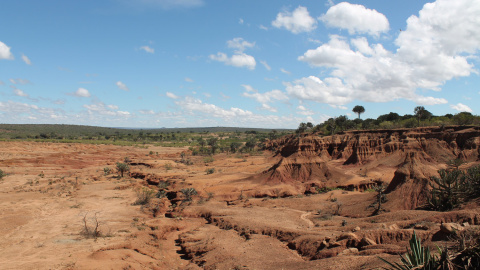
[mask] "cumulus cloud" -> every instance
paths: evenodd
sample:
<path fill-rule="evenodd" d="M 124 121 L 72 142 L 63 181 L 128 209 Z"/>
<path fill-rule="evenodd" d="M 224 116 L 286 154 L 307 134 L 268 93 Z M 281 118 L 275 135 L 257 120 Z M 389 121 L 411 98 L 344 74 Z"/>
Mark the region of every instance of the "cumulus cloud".
<path fill-rule="evenodd" d="M 291 116 L 280 116 L 274 115 L 256 114 L 250 111 L 232 107 L 228 109 L 222 108 L 216 105 L 202 102 L 201 100 L 190 97 L 186 97 L 175 101 L 180 110 L 188 115 L 192 115 L 201 119 L 210 119 L 208 125 L 232 125 L 233 122 L 235 126 L 249 126 L 276 127 L 274 128 L 283 127 L 288 127 L 297 126 L 299 122 L 306 120 L 299 117 Z M 262 109 L 272 111 L 276 109 L 267 106 L 262 106 Z"/>
<path fill-rule="evenodd" d="M 235 53 L 242 53 L 248 48 L 252 48 L 255 46 L 255 42 L 252 43 L 247 41 L 242 38 L 238 37 L 231 40 L 227 41 L 227 45 L 229 48 L 233 48 L 235 51 Z"/>
<path fill-rule="evenodd" d="M 314 30 L 317 25 L 317 21 L 309 15 L 309 13 L 306 7 L 299 6 L 292 12 L 286 11 L 278 13 L 276 19 L 272 22 L 272 26 L 279 28 L 284 28 L 293 33 L 296 34 L 304 32 L 310 32 Z"/>
<path fill-rule="evenodd" d="M 41 107 L 31 104 L 9 101 L 5 102 L 0 102 L 0 111 L 4 117 L 13 123 L 23 122 L 24 123 L 28 123 L 33 120 L 39 123 L 47 123 L 51 121 L 58 121 L 58 119 L 66 119 L 64 110 Z"/>
<path fill-rule="evenodd" d="M 387 18 L 382 14 L 375 10 L 365 8 L 364 6 L 356 4 L 351 4 L 347 2 L 343 2 L 329 8 L 326 14 L 323 15 L 319 18 L 329 26 L 343 29 L 347 29 L 350 34 L 361 33 L 365 33 L 376 36 L 389 30 L 389 23 Z"/>
<path fill-rule="evenodd" d="M 307 116 L 311 116 L 315 114 L 314 113 L 313 111 L 308 109 L 302 105 L 300 105 L 296 108 L 298 109 L 297 113 L 301 115 Z"/>
<path fill-rule="evenodd" d="M 14 58 L 13 54 L 10 51 L 10 47 L 9 47 L 4 43 L 0 41 L 0 60 L 3 59 L 9 60 L 13 60 Z"/>
<path fill-rule="evenodd" d="M 129 88 L 122 82 L 121 81 L 117 81 L 116 84 L 117 86 L 120 90 L 129 91 Z"/>
<path fill-rule="evenodd" d="M 31 65 L 32 64 L 31 61 L 26 55 L 22 54 L 21 59 L 22 57 L 22 59 L 27 65 Z"/>
<path fill-rule="evenodd" d="M 114 105 L 107 105 L 102 102 L 96 102 L 92 104 L 86 104 L 82 106 L 87 109 L 87 113 L 90 115 L 102 115 L 106 116 L 123 117 L 127 117 L 131 116 L 131 113 L 127 111 L 120 111 L 118 110 L 118 106 Z"/>
<path fill-rule="evenodd" d="M 166 96 L 172 99 L 177 99 L 180 98 L 176 95 L 170 92 L 166 92 Z"/>
<path fill-rule="evenodd" d="M 262 93 L 260 93 L 250 85 L 241 85 L 245 88 L 245 92 L 241 94 L 245 97 L 246 97 L 254 99 L 258 102 L 263 104 L 268 103 L 275 101 L 277 101 L 288 100 L 288 96 L 283 92 L 279 90 L 273 90 L 268 92 Z"/>
<path fill-rule="evenodd" d="M 287 90 L 290 94 L 300 98 L 337 105 L 343 105 L 355 99 L 372 102 L 383 102 L 404 99 L 410 100 L 422 105 L 445 104 L 448 100 L 416 94 L 418 89 L 439 91 L 445 82 L 454 78 L 468 76 L 475 71 L 473 64 L 468 61 L 474 58 L 480 49 L 480 22 L 477 18 L 480 11 L 480 6 L 468 0 L 449 1 L 445 0 L 439 0 L 433 3 L 426 4 L 417 16 L 411 16 L 407 21 L 406 30 L 401 32 L 395 42 L 398 48 L 395 52 L 387 50 L 380 44 L 369 44 L 367 39 L 362 37 L 349 40 L 335 35 L 331 36 L 329 42 L 306 52 L 297 59 L 306 62 L 315 67 L 327 68 L 331 72 L 326 78 L 322 79 L 312 76 L 287 84 Z"/>
<path fill-rule="evenodd" d="M 15 95 L 17 96 L 24 97 L 28 97 L 29 95 L 22 90 L 17 88 L 14 88 L 13 90 Z"/>
<path fill-rule="evenodd" d="M 474 111 L 468 106 L 464 104 L 460 103 L 459 103 L 455 105 L 450 105 L 451 108 L 460 112 L 470 112 L 470 113 Z"/>
<path fill-rule="evenodd" d="M 70 95 L 78 97 L 90 97 L 91 95 L 87 89 L 83 88 L 78 88 L 78 90 L 72 93 L 70 93 Z"/>
<path fill-rule="evenodd" d="M 154 48 L 152 48 L 148 46 L 144 46 L 140 47 L 140 50 L 142 50 L 148 53 L 154 54 L 155 51 Z"/>
<path fill-rule="evenodd" d="M 276 113 L 277 112 L 279 111 L 275 108 L 270 106 L 271 105 L 266 104 L 262 104 L 261 109 L 264 110 L 265 110 Z"/>
<path fill-rule="evenodd" d="M 246 41 L 242 38 L 234 38 L 234 39 L 227 41 L 227 47 L 234 49 L 234 54 L 230 57 L 226 54 L 222 52 L 219 52 L 215 55 L 211 55 L 208 57 L 212 60 L 225 63 L 227 65 L 238 67 L 243 67 L 247 68 L 251 70 L 255 69 L 256 65 L 256 61 L 254 57 L 243 52 L 248 48 L 251 48 L 255 46 L 255 42 L 250 42 Z"/>
<path fill-rule="evenodd" d="M 253 115 L 253 113 L 249 111 L 238 108 L 233 107 L 229 109 L 224 109 L 212 104 L 203 103 L 201 100 L 195 98 L 189 97 L 184 98 L 174 102 L 184 110 L 191 113 L 199 113 L 206 114 L 213 117 L 228 119 L 234 118 L 240 116 L 246 116 Z"/>
<path fill-rule="evenodd" d="M 235 54 L 230 57 L 229 57 L 224 53 L 218 52 L 217 55 L 211 55 L 208 57 L 212 60 L 222 62 L 228 65 L 236 67 L 244 67 L 250 69 L 250 70 L 254 70 L 256 66 L 256 61 L 254 57 L 250 55 L 248 55 L 244 53 L 239 54 Z"/>

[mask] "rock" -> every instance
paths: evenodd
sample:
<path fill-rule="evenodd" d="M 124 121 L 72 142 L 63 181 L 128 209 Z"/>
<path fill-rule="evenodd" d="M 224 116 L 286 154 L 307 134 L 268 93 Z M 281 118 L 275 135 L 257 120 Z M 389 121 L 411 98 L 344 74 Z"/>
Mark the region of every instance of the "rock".
<path fill-rule="evenodd" d="M 348 232 L 350 233 L 345 233 L 340 235 L 337 239 L 337 241 L 346 240 L 344 239 L 353 240 L 357 240 L 358 242 L 358 236 L 353 233 Z"/>
<path fill-rule="evenodd" d="M 428 226 L 425 224 L 416 224 L 414 227 L 414 229 L 419 230 L 429 230 L 429 226 Z"/>
<path fill-rule="evenodd" d="M 352 232 L 356 232 L 361 230 L 362 229 L 358 226 L 356 226 L 352 231 Z"/>
<path fill-rule="evenodd" d="M 354 255 L 359 253 L 358 249 L 356 248 L 350 248 L 346 249 L 339 253 L 337 256 Z"/>
<path fill-rule="evenodd" d="M 459 232 L 466 229 L 459 224 L 455 223 L 442 223 L 440 227 L 440 230 L 445 233 L 452 234 Z"/>
<path fill-rule="evenodd" d="M 369 238 L 363 237 L 360 242 L 360 246 L 364 247 L 365 246 L 376 245 L 376 242 L 372 240 Z"/>

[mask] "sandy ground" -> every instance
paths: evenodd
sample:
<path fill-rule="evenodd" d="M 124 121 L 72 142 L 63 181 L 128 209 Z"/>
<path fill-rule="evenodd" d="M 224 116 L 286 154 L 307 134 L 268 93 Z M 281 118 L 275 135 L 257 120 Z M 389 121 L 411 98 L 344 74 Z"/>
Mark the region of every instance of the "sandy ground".
<path fill-rule="evenodd" d="M 416 227 L 419 235 L 429 243 L 439 228 L 441 222 L 468 222 L 478 216 L 478 208 L 449 215 L 422 211 L 408 211 L 388 212 L 375 217 L 368 217 L 372 210 L 367 208 L 374 200 L 375 193 L 337 190 L 328 193 L 309 196 L 301 195 L 282 198 L 254 196 L 261 194 L 277 193 L 290 187 L 265 185 L 248 178 L 270 168 L 275 161 L 267 154 L 255 155 L 220 154 L 215 156 L 213 162 L 205 164 L 204 157 L 187 156 L 195 164 L 187 165 L 180 162 L 180 154 L 186 148 L 164 148 L 150 146 L 145 148 L 93 145 L 17 142 L 0 142 L 0 168 L 8 174 L 0 183 L 0 269 L 317 269 L 373 269 L 384 265 L 377 256 L 396 261 Z M 147 187 L 158 190 L 154 182 L 168 181 L 170 196 L 162 200 L 158 210 L 153 203 L 135 206 L 138 190 Z M 132 159 L 131 176 L 120 178 L 114 169 L 116 162 L 122 162 L 125 157 Z M 198 192 L 191 202 L 185 201 L 179 190 L 194 187 Z M 357 168 L 351 167 L 346 173 L 354 175 L 353 179 L 364 180 Z M 392 168 L 371 170 L 378 175 L 392 175 Z M 98 225 L 99 237 L 85 234 L 85 227 L 91 231 Z M 104 167 L 112 168 L 113 172 L 105 176 Z M 213 174 L 206 174 L 207 168 L 216 168 Z"/>

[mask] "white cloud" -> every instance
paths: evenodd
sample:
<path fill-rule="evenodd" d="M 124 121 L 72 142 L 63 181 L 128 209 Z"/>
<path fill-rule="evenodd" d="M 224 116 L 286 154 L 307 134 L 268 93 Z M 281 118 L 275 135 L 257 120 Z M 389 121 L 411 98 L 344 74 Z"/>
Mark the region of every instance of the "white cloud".
<path fill-rule="evenodd" d="M 296 108 L 298 109 L 297 113 L 301 115 L 307 116 L 311 116 L 315 114 L 313 111 L 308 109 L 301 105 L 300 105 Z"/>
<path fill-rule="evenodd" d="M 461 103 L 459 103 L 455 105 L 450 105 L 451 108 L 460 112 L 470 112 L 470 113 L 474 111 L 468 106 Z"/>
<path fill-rule="evenodd" d="M 78 88 L 78 90 L 70 94 L 71 95 L 78 97 L 90 97 L 91 95 L 87 89 L 83 88 Z"/>
<path fill-rule="evenodd" d="M 124 111 L 118 111 L 118 106 L 114 105 L 106 105 L 102 102 L 98 102 L 88 105 L 86 104 L 82 106 L 87 109 L 87 113 L 90 115 L 100 115 L 118 117 L 128 117 L 131 115 L 130 112 Z"/>
<path fill-rule="evenodd" d="M 187 82 L 194 82 L 194 80 L 188 77 L 185 77 L 184 81 L 185 80 Z"/>
<path fill-rule="evenodd" d="M 4 112 L 13 113 L 21 113 L 30 112 L 32 109 L 35 110 L 39 109 L 39 107 L 35 105 L 10 101 L 6 102 L 0 102 L 0 111 Z"/>
<path fill-rule="evenodd" d="M 141 110 L 139 111 L 141 114 L 148 115 L 153 115 L 156 113 L 152 110 Z"/>
<path fill-rule="evenodd" d="M 123 82 L 119 81 L 117 81 L 116 84 L 118 88 L 125 91 L 129 91 L 129 89 Z"/>
<path fill-rule="evenodd" d="M 140 50 L 143 50 L 148 53 L 154 54 L 155 51 L 154 48 L 152 48 L 148 46 L 144 46 L 140 47 Z"/>
<path fill-rule="evenodd" d="M 239 20 L 239 24 L 244 24 L 244 21 L 241 17 Z"/>
<path fill-rule="evenodd" d="M 275 108 L 274 108 L 267 104 L 262 104 L 262 105 L 261 109 L 276 113 L 277 112 L 279 111 Z"/>
<path fill-rule="evenodd" d="M 290 75 L 291 75 L 291 72 L 286 70 L 283 68 L 281 68 L 280 71 L 285 74 Z"/>
<path fill-rule="evenodd" d="M 31 61 L 26 55 L 22 54 L 21 59 L 22 57 L 22 59 L 27 65 L 31 65 L 32 64 Z"/>
<path fill-rule="evenodd" d="M 19 78 L 17 79 L 9 79 L 9 81 L 13 84 L 23 84 L 21 85 L 30 84 L 32 83 L 27 79 L 23 79 Z"/>
<path fill-rule="evenodd" d="M 15 95 L 17 96 L 24 97 L 28 97 L 29 95 L 20 89 L 16 88 L 14 88 L 14 90 L 13 90 Z"/>
<path fill-rule="evenodd" d="M 395 42 L 398 47 L 396 51 L 388 51 L 380 44 L 369 44 L 366 38 L 361 37 L 350 40 L 334 35 L 330 37 L 330 41 L 313 50 L 309 50 L 297 59 L 306 62 L 315 67 L 327 68 L 331 73 L 322 80 L 313 76 L 301 79 L 291 84 L 287 84 L 287 92 L 295 97 L 338 105 L 346 104 L 354 99 L 371 102 L 384 102 L 402 99 L 410 100 L 422 105 L 447 104 L 447 99 L 431 97 L 417 94 L 418 89 L 439 91 L 445 82 L 454 78 L 465 77 L 477 72 L 470 61 L 476 58 L 480 49 L 480 22 L 477 17 L 480 12 L 480 6 L 469 0 L 450 1 L 446 0 L 439 0 L 433 3 L 425 4 L 418 16 L 411 16 L 407 21 L 406 30 L 401 32 Z"/>
<path fill-rule="evenodd" d="M 227 41 L 227 46 L 234 49 L 235 53 L 240 54 L 244 52 L 246 48 L 252 48 L 255 46 L 255 42 L 252 43 L 244 40 L 244 39 L 239 37 L 231 40 Z"/>
<path fill-rule="evenodd" d="M 266 61 L 260 61 L 260 62 L 269 72 L 271 69 L 271 68 Z"/>
<path fill-rule="evenodd" d="M 216 117 L 228 119 L 233 118 L 240 116 L 244 116 L 253 115 L 253 113 L 249 111 L 233 107 L 228 110 L 224 109 L 212 104 L 203 103 L 201 100 L 190 97 L 186 97 L 183 99 L 174 102 L 178 105 L 183 109 L 190 112 L 195 113 L 193 112 L 207 114 L 211 116 Z"/>
<path fill-rule="evenodd" d="M 179 108 L 180 111 L 186 116 L 191 116 L 195 117 L 196 123 L 199 125 L 210 125 L 245 126 L 252 126 L 273 127 L 277 128 L 282 127 L 290 127 L 298 126 L 298 123 L 305 119 L 299 118 L 300 117 L 256 114 L 250 111 L 232 107 L 228 109 L 225 109 L 213 104 L 205 103 L 198 99 L 190 97 L 186 97 L 175 101 L 175 103 Z M 268 109 L 268 104 L 266 107 L 262 105 L 262 109 Z"/>
<path fill-rule="evenodd" d="M 246 91 L 241 94 L 245 97 L 252 98 L 256 100 L 257 102 L 265 104 L 265 103 L 269 103 L 275 101 L 277 101 L 288 100 L 288 96 L 283 92 L 279 90 L 274 90 L 267 92 L 263 93 L 259 93 L 259 92 L 249 85 L 242 85 Z"/>
<path fill-rule="evenodd" d="M 267 27 L 263 25 L 259 25 L 259 29 L 261 29 L 267 31 L 268 31 L 268 27 Z"/>
<path fill-rule="evenodd" d="M 351 102 L 354 98 L 351 94 L 351 92 L 346 90 L 342 83 L 339 79 L 329 78 L 324 82 L 318 78 L 314 76 L 308 77 L 297 80 L 292 83 L 285 83 L 287 93 L 292 96 L 301 100 L 310 100 L 322 103 L 339 105 L 344 104 Z"/>
<path fill-rule="evenodd" d="M 350 34 L 361 33 L 367 33 L 371 35 L 377 36 L 381 33 L 387 32 L 389 29 L 389 23 L 386 17 L 382 14 L 375 10 L 365 8 L 364 6 L 356 4 L 352 4 L 345 2 L 343 2 L 329 8 L 326 14 L 323 15 L 319 18 L 329 26 L 343 29 L 347 29 Z"/>
<path fill-rule="evenodd" d="M 211 60 L 220 61 L 218 62 L 223 62 L 227 65 L 238 67 L 243 67 L 247 68 L 251 70 L 255 70 L 256 62 L 254 57 L 246 54 L 244 53 L 239 54 L 235 54 L 230 57 L 229 57 L 224 53 L 219 52 L 217 55 L 211 55 L 209 56 Z"/>
<path fill-rule="evenodd" d="M 172 99 L 177 99 L 180 98 L 176 95 L 170 92 L 166 92 L 166 96 Z"/>
<path fill-rule="evenodd" d="M 4 43 L 0 41 L 0 60 L 2 59 L 13 60 L 14 58 L 13 54 L 10 51 L 10 47 L 9 47 Z"/>
<path fill-rule="evenodd" d="M 296 34 L 303 32 L 310 32 L 314 30 L 317 25 L 317 21 L 309 15 L 307 8 L 302 6 L 300 6 L 292 12 L 286 11 L 278 13 L 276 19 L 272 22 L 272 26 L 279 28 L 284 28 L 293 33 Z"/>
<path fill-rule="evenodd" d="M 244 40 L 243 38 L 234 38 L 234 39 L 227 41 L 227 46 L 234 49 L 234 54 L 229 58 L 224 52 L 219 52 L 215 55 L 211 55 L 208 57 L 212 60 L 222 62 L 228 65 L 238 67 L 244 67 L 249 69 L 254 70 L 256 66 L 256 62 L 254 57 L 250 55 L 245 54 L 244 51 L 245 49 L 255 47 L 255 42 L 252 43 Z"/>

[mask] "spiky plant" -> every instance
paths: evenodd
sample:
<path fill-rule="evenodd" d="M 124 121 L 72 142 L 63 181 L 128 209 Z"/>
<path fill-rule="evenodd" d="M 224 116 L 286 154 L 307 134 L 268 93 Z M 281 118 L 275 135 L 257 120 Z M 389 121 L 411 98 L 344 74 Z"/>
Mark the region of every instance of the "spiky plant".
<path fill-rule="evenodd" d="M 382 258 L 379 258 L 390 266 L 390 268 L 382 268 L 389 270 L 404 270 L 415 269 L 430 270 L 437 269 L 439 264 L 436 256 L 430 253 L 430 249 L 427 247 L 422 247 L 420 239 L 417 238 L 415 231 L 412 237 L 409 242 L 410 249 L 407 246 L 407 252 L 404 257 L 401 254 L 401 263 L 395 262 L 390 262 Z"/>

